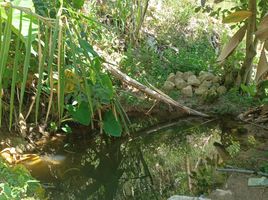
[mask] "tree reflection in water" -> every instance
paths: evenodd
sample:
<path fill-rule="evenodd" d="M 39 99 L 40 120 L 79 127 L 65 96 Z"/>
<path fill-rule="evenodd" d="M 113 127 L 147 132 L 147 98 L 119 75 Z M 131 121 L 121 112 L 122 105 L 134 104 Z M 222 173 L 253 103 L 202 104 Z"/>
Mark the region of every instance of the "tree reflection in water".
<path fill-rule="evenodd" d="M 182 121 L 178 125 L 171 127 L 166 126 L 164 130 L 156 128 L 156 132 L 152 134 L 152 130 L 135 135 L 138 137 L 113 140 L 103 137 L 98 137 L 93 140 L 79 140 L 73 143 L 73 147 L 69 147 L 68 151 L 72 151 L 76 153 L 68 153 L 66 161 L 62 166 L 57 168 L 58 177 L 60 177 L 56 183 L 54 190 L 50 190 L 52 199 L 105 199 L 110 200 L 114 199 L 118 200 L 133 199 L 164 199 L 175 194 L 201 194 L 217 184 L 217 179 L 213 172 L 213 168 L 215 169 L 217 157 L 217 153 L 213 143 L 216 141 L 220 142 L 220 131 L 217 124 L 203 125 L 187 121 Z"/>

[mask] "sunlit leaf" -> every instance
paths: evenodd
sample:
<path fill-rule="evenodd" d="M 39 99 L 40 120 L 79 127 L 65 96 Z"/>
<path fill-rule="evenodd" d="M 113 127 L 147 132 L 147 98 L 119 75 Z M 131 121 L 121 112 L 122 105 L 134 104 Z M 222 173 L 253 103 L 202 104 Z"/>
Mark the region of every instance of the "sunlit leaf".
<path fill-rule="evenodd" d="M 233 13 L 232 13 L 223 19 L 223 23 L 235 23 L 240 22 L 246 19 L 252 15 L 252 12 L 248 11 L 237 11 Z"/>
<path fill-rule="evenodd" d="M 268 39 L 268 15 L 267 15 L 264 17 L 263 18 L 259 25 L 258 29 L 255 34 L 257 38 L 258 38 L 263 41 L 267 39 Z"/>
<path fill-rule="evenodd" d="M 72 133 L 72 129 L 67 125 L 69 124 L 65 124 L 61 129 L 66 133 L 68 134 Z"/>
<path fill-rule="evenodd" d="M 30 24 L 30 20 L 31 16 L 29 14 L 23 13 L 22 23 L 22 27 L 21 31 L 19 31 L 20 23 L 20 17 L 21 13 L 20 10 L 16 9 L 14 9 L 14 11 L 12 15 L 12 31 L 19 36 L 20 36 L 21 40 L 25 42 L 26 43 L 28 35 L 28 31 Z M 31 9 L 31 10 L 33 13 L 35 12 L 34 5 L 32 0 L 14 0 L 13 2 L 12 0 L 12 5 Z M 32 31 L 31 36 L 33 42 L 34 39 L 38 32 L 38 28 L 37 24 L 33 21 L 32 22 Z M 5 20 L 7 19 L 6 15 L 2 15 Z"/>
<path fill-rule="evenodd" d="M 229 41 L 225 46 L 222 51 L 220 55 L 217 60 L 219 62 L 221 62 L 227 58 L 239 44 L 243 39 L 245 35 L 246 31 L 246 26 L 242 26 L 244 27 L 241 27 Z"/>
<path fill-rule="evenodd" d="M 259 81 L 263 74 L 264 75 L 268 70 L 268 64 L 266 55 L 265 48 L 263 48 L 261 54 L 259 62 L 257 67 L 257 71 L 255 80 L 258 82 L 259 82 Z"/>
<path fill-rule="evenodd" d="M 107 112 L 106 112 L 104 116 L 104 127 L 103 127 L 106 134 L 116 137 L 120 137 L 122 133 L 122 129 L 121 125 L 114 115 L 112 111 L 111 110 Z"/>

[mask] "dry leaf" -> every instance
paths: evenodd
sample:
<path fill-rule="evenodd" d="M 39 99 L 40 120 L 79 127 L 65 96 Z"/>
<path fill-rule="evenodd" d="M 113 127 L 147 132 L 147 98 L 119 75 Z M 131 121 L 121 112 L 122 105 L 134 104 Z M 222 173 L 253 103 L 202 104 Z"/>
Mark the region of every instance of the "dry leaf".
<path fill-rule="evenodd" d="M 252 15 L 252 12 L 248 11 L 237 11 L 233 13 L 232 13 L 223 19 L 223 23 L 235 23 L 240 22 L 246 19 Z"/>
<path fill-rule="evenodd" d="M 257 68 L 257 71 L 255 80 L 258 82 L 259 82 L 259 81 L 263 74 L 264 75 L 268 70 L 268 64 L 266 56 L 265 48 L 263 47 L 260 58 Z"/>
<path fill-rule="evenodd" d="M 27 125 L 24 117 L 21 112 L 19 115 L 19 128 L 21 136 L 25 138 L 27 135 Z"/>
<path fill-rule="evenodd" d="M 217 62 L 221 62 L 227 58 L 233 51 L 243 39 L 246 32 L 246 26 L 242 26 L 244 27 L 241 27 L 229 41 L 225 46 L 221 52 L 220 56 L 218 57 Z"/>
<path fill-rule="evenodd" d="M 266 17 L 265 15 L 259 25 L 258 29 L 255 34 L 256 34 L 256 37 L 263 41 L 266 41 L 264 40 L 268 39 L 268 15 L 266 15 Z"/>

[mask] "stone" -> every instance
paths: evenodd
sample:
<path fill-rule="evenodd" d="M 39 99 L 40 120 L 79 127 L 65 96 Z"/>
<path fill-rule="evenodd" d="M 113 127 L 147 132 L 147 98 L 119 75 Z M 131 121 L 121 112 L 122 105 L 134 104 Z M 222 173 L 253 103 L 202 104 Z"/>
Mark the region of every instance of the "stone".
<path fill-rule="evenodd" d="M 174 73 L 170 73 L 167 79 L 167 81 L 173 82 L 174 84 L 175 80 L 175 76 L 176 77 Z"/>
<path fill-rule="evenodd" d="M 206 87 L 200 87 L 195 89 L 195 94 L 198 95 L 206 95 L 208 91 L 208 88 Z"/>
<path fill-rule="evenodd" d="M 213 86 L 214 87 L 211 87 L 208 91 L 208 95 L 213 96 L 217 96 L 217 88 Z"/>
<path fill-rule="evenodd" d="M 180 71 L 177 71 L 176 74 L 176 78 L 183 78 L 183 75 L 184 73 Z"/>
<path fill-rule="evenodd" d="M 200 71 L 199 76 L 201 76 L 205 74 L 207 72 L 203 71 Z"/>
<path fill-rule="evenodd" d="M 201 82 L 199 81 L 201 80 L 197 79 L 198 78 L 194 75 L 191 75 L 188 79 L 187 81 L 188 85 L 197 86 L 199 86 Z"/>
<path fill-rule="evenodd" d="M 205 72 L 203 73 L 199 76 L 199 80 L 202 82 L 206 80 L 206 81 L 210 81 L 214 79 L 215 76 L 211 73 L 209 72 Z"/>
<path fill-rule="evenodd" d="M 176 78 L 174 83 L 175 83 L 176 88 L 180 90 L 181 89 L 187 86 L 187 83 L 181 78 Z"/>
<path fill-rule="evenodd" d="M 175 86 L 175 84 L 174 83 L 170 81 L 166 81 L 163 86 L 163 90 L 167 90 L 168 91 L 172 90 Z"/>
<path fill-rule="evenodd" d="M 186 82 L 190 76 L 193 75 L 194 75 L 194 73 L 190 71 L 186 72 L 183 73 L 183 78 Z"/>
<path fill-rule="evenodd" d="M 181 91 L 184 96 L 188 97 L 192 97 L 193 95 L 193 90 L 191 85 L 188 86 L 182 89 L 182 91 Z"/>
<path fill-rule="evenodd" d="M 215 91 L 217 94 L 217 89 L 218 87 L 214 85 L 213 84 L 210 88 L 211 91 Z"/>
<path fill-rule="evenodd" d="M 220 77 L 218 76 L 214 76 L 214 78 L 212 80 L 213 83 L 219 83 L 220 81 Z"/>
<path fill-rule="evenodd" d="M 202 82 L 200 86 L 201 87 L 210 88 L 212 86 L 212 82 L 210 81 L 209 81 L 206 80 Z"/>
<path fill-rule="evenodd" d="M 213 83 L 213 87 L 214 86 L 218 88 L 220 85 L 219 83 Z"/>
<path fill-rule="evenodd" d="M 224 86 L 219 86 L 217 89 L 218 94 L 221 95 L 225 94 L 227 91 L 226 87 Z"/>
<path fill-rule="evenodd" d="M 179 195 L 173 195 L 175 196 L 171 196 L 171 197 L 167 199 L 170 200 L 212 200 L 207 198 L 201 197 L 194 197 Z"/>
<path fill-rule="evenodd" d="M 211 199 L 224 200 L 233 200 L 234 198 L 232 192 L 233 191 L 227 190 L 217 189 L 211 193 L 210 196 Z"/>

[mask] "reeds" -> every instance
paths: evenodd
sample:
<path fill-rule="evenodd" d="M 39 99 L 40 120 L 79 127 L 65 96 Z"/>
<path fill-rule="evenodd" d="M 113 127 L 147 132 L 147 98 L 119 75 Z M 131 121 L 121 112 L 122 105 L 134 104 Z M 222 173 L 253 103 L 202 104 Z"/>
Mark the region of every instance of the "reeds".
<path fill-rule="evenodd" d="M 0 107 L 0 127 L 3 120 L 3 101 L 9 101 L 9 129 L 18 124 L 18 116 L 23 116 L 26 121 L 29 116 L 29 122 L 34 123 L 37 125 L 42 122 L 46 124 L 51 122 L 55 122 L 60 126 L 63 121 L 65 122 L 69 119 L 78 121 L 84 117 L 91 118 L 88 120 L 82 120 L 81 123 L 91 121 L 93 127 L 93 119 L 96 111 L 99 119 L 100 119 L 99 126 L 102 130 L 102 123 L 110 123 L 108 122 L 102 122 L 103 106 L 115 115 L 115 122 L 118 118 L 117 113 L 119 113 L 120 118 L 124 125 L 127 126 L 124 112 L 115 98 L 111 80 L 101 69 L 101 64 L 102 60 L 94 50 L 85 37 L 80 35 L 82 27 L 76 18 L 71 18 L 72 13 L 61 7 L 58 12 L 56 19 L 48 19 L 33 13 L 28 8 L 15 7 L 10 4 L 0 4 L 5 7 L 5 13 L 0 13 L 0 92 L 1 96 Z M 7 67 L 11 67 L 12 71 L 11 83 L 7 88 L 3 88 L 3 79 L 5 71 Z M 19 19 L 14 19 L 13 10 L 19 11 Z M 28 33 L 26 38 L 23 38 L 22 33 L 25 28 L 28 28 Z M 23 22 L 25 15 L 29 21 L 28 27 Z M 18 27 L 12 26 L 12 20 L 17 20 Z M 67 106 L 72 107 L 72 113 L 65 109 Z M 8 66 L 7 60 L 12 60 L 12 66 Z M 10 45 L 14 50 L 14 56 L 11 54 Z M 29 105 L 28 99 L 32 99 L 31 105 Z"/>

